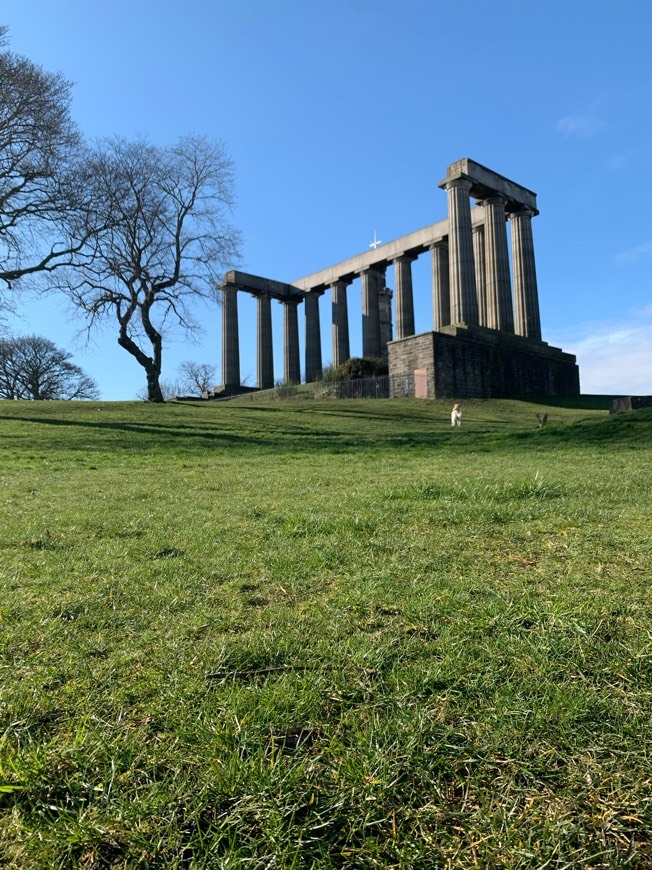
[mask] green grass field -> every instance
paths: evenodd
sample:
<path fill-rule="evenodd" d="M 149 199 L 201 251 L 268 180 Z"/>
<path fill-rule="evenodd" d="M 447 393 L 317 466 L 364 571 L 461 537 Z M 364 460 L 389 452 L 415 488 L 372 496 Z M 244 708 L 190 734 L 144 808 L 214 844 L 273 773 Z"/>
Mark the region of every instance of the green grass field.
<path fill-rule="evenodd" d="M 608 416 L 604 398 L 571 402 L 466 401 L 463 429 L 450 430 L 449 403 L 415 401 L 144 404 L 0 402 L 0 865 L 12 868 L 500 868 L 652 867 L 652 411 Z M 536 429 L 535 411 L 551 415 L 547 427 Z"/>

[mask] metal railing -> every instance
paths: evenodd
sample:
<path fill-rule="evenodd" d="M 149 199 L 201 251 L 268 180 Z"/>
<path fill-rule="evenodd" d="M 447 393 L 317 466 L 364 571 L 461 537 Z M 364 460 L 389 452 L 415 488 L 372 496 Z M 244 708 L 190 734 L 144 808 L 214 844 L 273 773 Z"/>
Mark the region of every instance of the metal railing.
<path fill-rule="evenodd" d="M 272 389 L 256 391 L 233 397 L 234 401 L 266 401 L 280 399 L 373 399 L 406 398 L 415 396 L 415 377 L 413 372 L 399 375 L 388 375 L 369 378 L 342 381 L 326 380 L 306 384 L 288 385 L 281 384 Z M 432 395 L 431 384 L 427 394 Z"/>

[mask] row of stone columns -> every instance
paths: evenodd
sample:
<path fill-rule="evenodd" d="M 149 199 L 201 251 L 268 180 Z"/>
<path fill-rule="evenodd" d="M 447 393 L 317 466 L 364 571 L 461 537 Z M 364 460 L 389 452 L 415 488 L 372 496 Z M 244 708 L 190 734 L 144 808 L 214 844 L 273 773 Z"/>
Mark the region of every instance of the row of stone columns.
<path fill-rule="evenodd" d="M 449 261 L 450 273 L 448 291 L 444 282 L 435 284 L 441 297 L 450 299 L 450 322 L 475 324 L 541 341 L 541 331 L 531 221 L 533 210 L 523 208 L 508 215 L 506 211 L 506 200 L 499 194 L 490 195 L 481 202 L 484 213 L 484 223 L 472 229 L 470 195 L 472 183 L 465 179 L 457 179 L 446 183 L 449 207 Z M 512 229 L 512 267 L 514 283 L 514 302 L 512 296 L 506 225 L 506 217 L 510 221 Z M 437 321 L 437 307 L 445 307 L 445 301 L 439 299 L 435 306 L 435 329 L 439 328 Z"/>
<path fill-rule="evenodd" d="M 456 178 L 446 184 L 449 201 L 449 239 L 432 243 L 433 330 L 455 323 L 475 324 L 537 340 L 541 340 L 541 333 L 531 220 L 533 211 L 525 209 L 506 215 L 505 198 L 497 194 L 486 197 L 480 205 L 484 210 L 484 222 L 473 227 L 470 203 L 471 181 Z M 322 378 L 322 357 L 319 306 L 322 289 L 278 299 L 284 304 L 284 351 L 283 370 L 285 383 L 298 383 L 301 377 L 298 326 L 298 304 L 305 301 L 305 375 L 308 382 Z M 381 324 L 380 299 L 385 290 L 385 267 L 378 266 L 362 271 L 362 352 L 364 357 L 382 357 L 387 339 L 387 323 Z M 236 286 L 223 286 L 223 332 L 222 353 L 223 381 L 226 386 L 240 384 L 238 322 Z M 412 264 L 417 254 L 403 254 L 393 261 L 395 276 L 395 338 L 400 339 L 415 334 L 412 276 Z M 271 296 L 263 292 L 255 294 L 257 299 L 257 386 L 264 390 L 274 386 Z M 336 368 L 350 357 L 347 287 L 350 281 L 340 280 L 330 286 L 332 297 L 332 363 Z M 512 296 L 506 225 L 507 216 L 512 226 L 512 267 L 514 286 L 514 302 Z"/>

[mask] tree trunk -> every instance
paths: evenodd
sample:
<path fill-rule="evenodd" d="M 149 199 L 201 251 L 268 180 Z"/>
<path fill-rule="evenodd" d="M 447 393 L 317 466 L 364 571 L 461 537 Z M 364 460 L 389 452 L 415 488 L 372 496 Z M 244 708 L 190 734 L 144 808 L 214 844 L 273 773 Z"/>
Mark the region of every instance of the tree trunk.
<path fill-rule="evenodd" d="M 153 359 L 147 356 L 129 336 L 127 332 L 127 325 L 128 321 L 125 317 L 121 322 L 121 327 L 118 340 L 118 344 L 129 352 L 145 370 L 147 381 L 147 386 L 148 402 L 164 403 L 164 399 L 159 382 L 161 370 L 160 365 Z M 160 361 L 160 350 L 158 356 Z"/>
<path fill-rule="evenodd" d="M 154 364 L 150 367 L 147 367 L 146 371 L 147 381 L 148 401 L 152 402 L 161 403 L 165 402 L 161 389 L 159 381 L 160 373 L 156 371 Z"/>

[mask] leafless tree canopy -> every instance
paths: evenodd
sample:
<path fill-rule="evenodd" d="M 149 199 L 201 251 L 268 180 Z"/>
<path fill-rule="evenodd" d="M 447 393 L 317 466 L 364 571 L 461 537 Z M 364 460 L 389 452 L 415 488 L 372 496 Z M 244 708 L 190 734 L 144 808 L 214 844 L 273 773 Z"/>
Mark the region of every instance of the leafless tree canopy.
<path fill-rule="evenodd" d="M 32 335 L 0 340 L 0 399 L 27 399 L 40 400 L 63 399 L 99 399 L 99 392 L 96 382 L 70 361 L 71 355 L 47 339 L 39 336 Z"/>
<path fill-rule="evenodd" d="M 80 142 L 80 137 L 69 112 L 71 84 L 60 75 L 46 72 L 26 58 L 16 55 L 4 48 L 6 28 L 0 28 L 0 283 L 6 288 L 25 275 L 51 270 L 70 260 L 71 248 L 80 241 L 72 242 L 66 230 L 67 218 L 82 205 L 72 168 Z"/>
<path fill-rule="evenodd" d="M 144 141 L 106 140 L 88 152 L 77 180 L 93 202 L 93 213 L 87 217 L 91 224 L 70 225 L 83 243 L 72 268 L 57 274 L 57 284 L 86 316 L 89 329 L 100 320 L 116 318 L 118 343 L 145 368 L 149 401 L 163 401 L 160 383 L 163 338 L 166 328 L 177 325 L 190 332 L 198 328 L 192 313 L 193 299 L 214 299 L 223 269 L 238 258 L 239 237 L 228 221 L 233 195 L 233 167 L 223 145 L 200 137 L 184 137 L 174 147 L 163 148 Z M 88 225 L 95 229 L 88 235 Z"/>
<path fill-rule="evenodd" d="M 179 369 L 179 378 L 182 388 L 183 394 L 194 395 L 200 395 L 211 390 L 215 384 L 216 370 L 215 366 L 207 363 L 199 363 L 187 360 L 180 364 Z"/>

